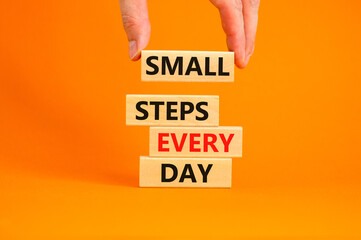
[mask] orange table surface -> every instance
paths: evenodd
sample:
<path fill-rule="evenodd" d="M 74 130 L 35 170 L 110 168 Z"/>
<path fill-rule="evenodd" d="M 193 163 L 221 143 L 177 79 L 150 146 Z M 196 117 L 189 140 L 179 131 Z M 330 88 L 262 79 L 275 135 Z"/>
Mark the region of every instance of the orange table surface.
<path fill-rule="evenodd" d="M 153 239 L 200 239 L 314 239 L 361 239 L 361 77 L 360 70 L 361 60 L 360 1 L 261 1 L 255 52 L 246 70 L 235 69 L 235 83 L 156 83 L 140 81 L 140 63 L 128 61 L 127 40 L 122 25 L 118 1 L 24 1 L 0 1 L 0 239 L 134 239 L 146 237 Z M 232 189 L 167 189 L 138 187 L 139 156 L 149 154 L 149 127 L 125 126 L 125 94 L 163 94 L 220 95 L 220 126 L 243 126 L 243 158 L 233 158 Z M 218 12 L 208 1 L 172 1 L 150 0 L 149 13 L 152 26 L 151 41 L 146 49 L 220 51 L 227 50 Z"/>

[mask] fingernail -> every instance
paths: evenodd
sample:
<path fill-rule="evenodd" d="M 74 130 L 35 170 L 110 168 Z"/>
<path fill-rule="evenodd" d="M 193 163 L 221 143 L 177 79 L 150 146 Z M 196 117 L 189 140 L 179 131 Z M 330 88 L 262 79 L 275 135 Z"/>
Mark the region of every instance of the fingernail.
<path fill-rule="evenodd" d="M 129 56 L 131 60 L 135 60 L 136 58 L 139 54 L 136 41 L 130 41 L 129 44 Z"/>
<path fill-rule="evenodd" d="M 249 55 L 247 55 L 244 61 L 244 62 L 245 67 L 248 63 L 251 56 L 251 54 Z"/>
<path fill-rule="evenodd" d="M 254 49 L 254 47 L 251 52 L 247 55 L 244 62 L 245 66 L 247 65 L 249 61 L 251 56 L 253 55 Z"/>

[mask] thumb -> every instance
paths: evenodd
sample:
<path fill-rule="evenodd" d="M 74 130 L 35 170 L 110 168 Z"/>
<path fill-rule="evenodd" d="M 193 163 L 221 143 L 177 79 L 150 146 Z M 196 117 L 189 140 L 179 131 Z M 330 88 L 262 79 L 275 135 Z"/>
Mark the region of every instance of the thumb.
<path fill-rule="evenodd" d="M 147 4 L 147 0 L 120 0 L 120 6 L 122 15 L 123 25 L 127 35 L 129 43 L 129 56 L 131 60 L 135 61 L 139 59 L 141 51 L 146 47 L 149 41 L 150 35 L 150 24 L 148 16 Z"/>

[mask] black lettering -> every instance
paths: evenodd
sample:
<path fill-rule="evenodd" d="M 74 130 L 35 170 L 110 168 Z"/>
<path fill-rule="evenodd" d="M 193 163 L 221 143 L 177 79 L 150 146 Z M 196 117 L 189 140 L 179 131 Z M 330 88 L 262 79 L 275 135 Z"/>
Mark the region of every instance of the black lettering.
<path fill-rule="evenodd" d="M 154 109 L 155 109 L 154 112 L 155 110 L 154 114 L 154 118 L 155 120 L 159 120 L 159 107 L 160 105 L 164 105 L 164 102 L 158 101 L 152 101 L 151 100 L 150 105 L 154 105 L 155 106 Z"/>
<path fill-rule="evenodd" d="M 202 75 L 202 73 L 197 57 L 191 57 L 190 61 L 187 68 L 185 75 L 190 75 L 190 72 L 193 71 L 197 71 L 198 76 L 199 75 Z M 194 63 L 195 67 L 192 67 Z"/>
<path fill-rule="evenodd" d="M 223 72 L 223 58 L 221 57 L 219 57 L 219 69 L 218 73 L 219 71 L 219 76 L 228 76 L 231 74 L 228 72 Z"/>
<path fill-rule="evenodd" d="M 151 62 L 153 59 L 158 60 L 158 57 L 156 56 L 149 56 L 146 60 L 147 65 L 155 70 L 151 71 L 146 70 L 146 74 L 149 75 L 154 75 L 158 73 L 159 71 L 159 67 L 155 64 Z"/>
<path fill-rule="evenodd" d="M 196 179 L 194 173 L 192 169 L 191 164 L 185 164 L 185 166 L 181 175 L 179 182 L 184 182 L 184 179 L 187 178 L 191 178 L 192 182 L 196 182 Z M 187 174 L 187 171 L 189 171 L 189 174 Z"/>
<path fill-rule="evenodd" d="M 175 165 L 171 164 L 161 164 L 161 182 L 170 182 L 174 181 L 177 177 L 178 173 L 178 171 Z M 173 173 L 172 177 L 168 178 L 166 178 L 166 168 L 168 168 L 172 169 Z"/>
<path fill-rule="evenodd" d="M 177 102 L 167 102 L 167 120 L 178 120 L 178 118 L 173 116 L 172 115 L 173 112 L 177 112 L 177 109 L 172 109 L 172 106 L 176 106 L 177 104 Z"/>
<path fill-rule="evenodd" d="M 193 103 L 189 102 L 181 102 L 181 120 L 185 120 L 185 115 L 188 114 L 192 113 L 194 109 L 194 107 Z M 188 110 L 185 109 L 186 106 L 188 106 Z"/>
<path fill-rule="evenodd" d="M 196 116 L 196 120 L 202 121 L 207 120 L 209 115 L 207 111 L 201 108 L 202 105 L 208 106 L 208 102 L 199 102 L 196 106 L 197 111 L 203 114 L 203 117 L 200 117 Z"/>
<path fill-rule="evenodd" d="M 148 101 L 140 101 L 136 104 L 136 108 L 139 112 L 143 113 L 143 116 L 140 116 L 136 115 L 136 119 L 139 120 L 144 120 L 148 118 L 148 114 L 147 110 L 144 109 L 140 106 L 143 105 L 148 105 L 147 102 Z"/>
<path fill-rule="evenodd" d="M 205 75 L 208 76 L 206 75 L 211 76 L 215 76 L 216 74 L 216 72 L 210 72 L 210 59 L 211 58 L 207 57 L 205 59 Z"/>
<path fill-rule="evenodd" d="M 199 169 L 202 174 L 203 178 L 203 182 L 206 183 L 207 183 L 207 177 L 213 165 L 214 164 L 209 164 L 207 167 L 206 172 L 204 169 L 202 164 L 198 164 Z"/>
<path fill-rule="evenodd" d="M 182 75 L 183 71 L 183 57 L 176 57 L 176 59 L 174 63 L 173 67 L 172 67 L 168 57 L 164 56 L 166 57 L 162 57 L 162 75 L 165 75 L 166 73 L 166 69 L 167 67 L 170 74 L 170 75 L 174 75 L 175 72 L 178 66 L 178 75 Z"/>

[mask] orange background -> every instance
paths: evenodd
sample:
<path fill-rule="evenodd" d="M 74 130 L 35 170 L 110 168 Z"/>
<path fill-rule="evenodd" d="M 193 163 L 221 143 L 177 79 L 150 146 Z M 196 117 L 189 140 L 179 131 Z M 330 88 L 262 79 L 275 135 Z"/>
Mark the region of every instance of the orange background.
<path fill-rule="evenodd" d="M 277 239 L 332 238 L 343 239 L 361 236 L 361 140 L 361 79 L 360 68 L 361 62 L 360 1 L 293 1 L 285 0 L 261 1 L 259 25 L 255 53 L 245 71 L 237 69 L 235 83 L 160 83 L 140 81 L 140 63 L 128 61 L 127 39 L 122 28 L 119 6 L 117 0 L 91 1 L 10 1 L 2 0 L 0 7 L 0 239 L 38 239 L 47 237 L 95 239 L 115 239 L 119 237 L 201 237 L 243 237 L 247 239 Z M 244 157 L 233 159 L 233 189 L 138 189 L 139 155 L 148 155 L 148 127 L 125 127 L 125 94 L 200 94 L 220 96 L 220 124 L 224 126 L 244 126 Z M 150 0 L 149 7 L 152 32 L 148 49 L 173 50 L 226 50 L 225 38 L 217 10 L 207 1 L 172 1 Z"/>

